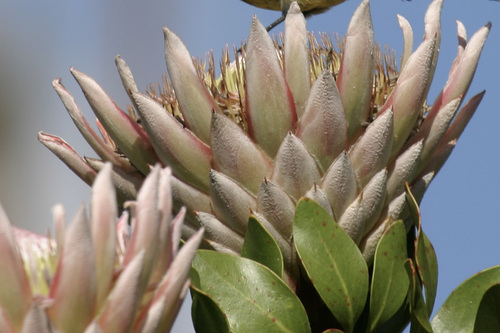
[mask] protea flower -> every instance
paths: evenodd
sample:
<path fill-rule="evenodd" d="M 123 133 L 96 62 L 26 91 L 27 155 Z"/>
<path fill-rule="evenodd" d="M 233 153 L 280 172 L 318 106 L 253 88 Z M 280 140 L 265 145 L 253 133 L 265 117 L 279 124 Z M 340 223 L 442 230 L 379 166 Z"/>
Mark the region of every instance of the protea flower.
<path fill-rule="evenodd" d="M 11 227 L 4 211 L 0 209 L 0 266 L 2 281 L 0 288 L 0 332 L 164 332 L 169 330 L 175 318 L 189 285 L 188 275 L 191 263 L 203 235 L 201 230 L 178 251 L 181 226 L 183 222 L 184 209 L 175 218 L 171 218 L 170 170 L 156 167 L 149 173 L 135 202 L 129 202 L 131 227 L 129 223 L 129 213 L 125 210 L 116 225 L 117 208 L 115 191 L 111 181 L 111 164 L 107 163 L 96 177 L 92 192 L 90 219 L 86 215 L 83 204 L 70 225 L 65 229 L 65 214 L 61 205 L 54 208 L 56 240 Z"/>
<path fill-rule="evenodd" d="M 375 43 L 368 1 L 364 0 L 354 14 L 345 37 L 337 41 L 337 51 L 329 38 L 323 35 L 319 41 L 306 31 L 306 22 L 296 3 L 292 4 L 286 18 L 284 39 L 273 41 L 256 17 L 252 22 L 247 44 L 231 63 L 227 51 L 221 62 L 221 75 L 216 78 L 213 58 L 208 69 L 192 59 L 182 41 L 169 28 L 164 28 L 166 62 L 169 76 L 160 92 L 139 93 L 129 68 L 121 57 L 115 58 L 119 74 L 134 106 L 123 112 L 92 78 L 74 69 L 70 69 L 98 118 L 97 123 L 103 139 L 98 136 L 82 116 L 70 93 L 56 79 L 53 85 L 78 128 L 102 160 L 81 157 L 61 139 L 40 132 L 39 139 L 89 184 L 107 160 L 113 164 L 112 178 L 121 199 L 133 199 L 150 170 L 149 166 L 158 163 L 172 168 L 172 187 L 176 209 L 187 206 L 184 234 L 189 235 L 204 226 L 206 243 L 215 250 L 235 254 L 241 252 L 250 214 L 254 216 L 274 238 L 283 254 L 287 281 L 293 286 L 299 273 L 292 233 L 292 224 L 297 201 L 304 196 L 314 199 L 332 216 L 358 246 L 367 262 L 371 263 L 378 240 L 393 221 L 407 217 L 404 188 L 407 182 L 418 201 L 448 157 L 483 96 L 484 92 L 463 103 L 491 24 L 484 25 L 467 43 L 465 28 L 458 22 L 458 54 L 452 65 L 447 84 L 431 106 L 426 98 L 434 73 L 440 45 L 440 14 L 443 0 L 433 0 L 425 16 L 425 34 L 422 42 L 413 53 L 413 31 L 404 17 L 399 19 L 404 38 L 404 49 L 399 72 L 394 57 L 381 52 Z"/>

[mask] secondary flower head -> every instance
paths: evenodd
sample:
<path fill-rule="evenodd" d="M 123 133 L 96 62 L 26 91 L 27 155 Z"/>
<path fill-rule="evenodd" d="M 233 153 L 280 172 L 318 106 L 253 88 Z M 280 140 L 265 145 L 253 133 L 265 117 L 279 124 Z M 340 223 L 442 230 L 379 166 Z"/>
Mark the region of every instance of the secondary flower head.
<path fill-rule="evenodd" d="M 145 180 L 136 201 L 128 203 L 131 214 L 124 212 L 116 224 L 117 208 L 115 191 L 111 181 L 111 164 L 107 163 L 97 176 L 92 191 L 90 219 L 86 216 L 83 204 L 70 225 L 66 230 L 63 207 L 59 206 L 54 207 L 55 240 L 11 227 L 4 211 L 0 209 L 0 246 L 2 281 L 0 288 L 0 332 L 164 332 L 170 329 L 189 286 L 188 275 L 195 252 L 201 240 L 202 230 L 186 242 L 182 248 L 178 249 L 184 214 L 182 209 L 176 217 L 171 218 L 170 169 L 153 168 Z"/>
<path fill-rule="evenodd" d="M 425 17 L 425 36 L 414 52 L 411 25 L 401 16 L 399 20 L 404 38 L 404 48 L 399 73 L 393 57 L 382 54 L 375 43 L 368 1 L 364 0 L 355 12 L 344 38 L 337 43 L 337 51 L 328 37 L 322 36 L 320 41 L 306 32 L 306 22 L 296 3 L 292 4 L 286 18 L 284 38 L 273 41 L 258 20 L 253 19 L 247 44 L 231 63 L 227 51 L 221 62 L 221 75 L 216 77 L 212 58 L 208 68 L 193 60 L 181 40 L 169 28 L 164 28 L 166 61 L 169 77 L 159 92 L 139 93 L 129 68 L 121 57 L 115 58 L 119 73 L 134 106 L 124 113 L 91 77 L 71 68 L 97 118 L 97 123 L 104 139 L 97 135 L 82 116 L 73 98 L 57 79 L 54 87 L 80 131 L 102 160 L 81 157 L 60 138 L 40 133 L 39 139 L 86 181 L 90 182 L 106 160 L 113 164 L 113 181 L 122 199 L 134 198 L 151 166 L 158 162 L 173 169 L 172 185 L 175 207 L 187 206 L 185 235 L 191 234 L 201 227 L 206 228 L 204 238 L 213 249 L 236 254 L 241 252 L 249 218 L 252 214 L 275 239 L 283 254 L 287 273 L 294 280 L 299 272 L 292 236 L 292 225 L 296 202 L 304 195 L 316 200 L 338 223 L 359 247 L 368 263 L 372 260 L 376 244 L 391 221 L 407 217 L 404 188 L 406 181 L 419 200 L 453 149 L 460 135 L 479 104 L 484 92 L 463 102 L 474 73 L 491 24 L 484 25 L 468 42 L 463 24 L 458 23 L 459 48 L 446 84 L 432 105 L 427 104 L 427 95 L 435 71 L 440 43 L 440 16 L 443 0 L 432 0 Z"/>

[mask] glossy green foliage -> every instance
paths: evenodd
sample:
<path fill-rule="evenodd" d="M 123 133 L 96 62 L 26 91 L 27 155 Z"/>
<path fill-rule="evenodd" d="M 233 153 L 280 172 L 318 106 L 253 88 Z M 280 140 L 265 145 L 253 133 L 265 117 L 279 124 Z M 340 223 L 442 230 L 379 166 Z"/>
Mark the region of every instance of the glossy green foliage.
<path fill-rule="evenodd" d="M 293 233 L 297 251 L 303 265 L 308 276 L 318 293 L 335 317 L 342 325 L 346 332 L 353 332 L 357 320 L 364 308 L 368 293 L 368 269 L 365 261 L 357 246 L 352 240 L 322 207 L 311 199 L 303 198 L 297 204 Z"/>
<path fill-rule="evenodd" d="M 480 315 L 482 321 L 487 321 L 498 320 L 499 314 L 489 317 L 488 310 L 483 308 L 488 306 L 487 304 L 493 302 L 499 302 L 498 295 L 496 291 L 491 291 L 492 295 L 486 292 L 491 288 L 500 282 L 500 266 L 496 266 L 476 274 L 464 282 L 452 292 L 431 322 L 435 333 L 450 332 L 463 333 L 474 332 L 474 326 L 476 322 L 476 316 Z M 481 312 L 478 314 L 483 298 L 485 303 L 481 308 Z M 485 298 L 485 295 L 491 295 Z M 493 300 L 491 300 L 491 296 L 493 296 Z"/>
<path fill-rule="evenodd" d="M 427 306 L 423 295 L 421 281 L 414 270 L 414 275 L 412 281 L 414 285 L 412 287 L 413 293 L 410 298 L 411 304 L 411 333 L 433 333 L 432 328 L 429 319 L 430 315 L 427 310 Z"/>
<path fill-rule="evenodd" d="M 410 211 L 410 216 L 416 228 L 417 232 L 414 242 L 414 252 L 411 256 L 411 260 L 415 263 L 413 272 L 412 283 L 412 293 L 410 297 L 411 307 L 411 333 L 424 332 L 432 332 L 432 328 L 429 319 L 434 305 L 437 288 L 438 271 L 436 254 L 432 245 L 422 229 L 421 218 L 419 207 L 407 184 L 406 185 L 406 201 Z"/>
<path fill-rule="evenodd" d="M 479 307 L 475 322 L 474 329 L 474 333 L 479 333 L 500 332 L 500 284 L 496 284 L 489 288 L 483 296 L 481 301 Z"/>
<path fill-rule="evenodd" d="M 381 239 L 377 248 L 375 255 L 370 294 L 369 329 L 372 331 L 381 324 L 385 323 L 395 315 L 402 306 L 407 298 L 410 281 L 408 274 L 405 268 L 405 262 L 407 259 L 406 251 L 407 247 L 406 242 L 406 230 L 402 221 L 398 221 L 391 225 Z"/>
<path fill-rule="evenodd" d="M 407 188 L 407 203 L 411 213 L 411 217 L 417 229 L 417 234 L 415 242 L 415 250 L 414 259 L 416 262 L 417 271 L 419 275 L 421 284 L 424 286 L 425 294 L 425 306 L 428 318 L 432 312 L 435 300 L 437 290 L 438 270 L 437 257 L 433 247 L 430 241 L 423 231 L 422 227 L 420 211 L 418 205 L 409 188 Z"/>
<path fill-rule="evenodd" d="M 408 220 L 391 222 L 380 239 L 375 254 L 373 266 L 369 269 L 358 247 L 345 232 L 320 205 L 308 198 L 302 198 L 297 205 L 293 228 L 293 239 L 303 270 L 298 280 L 285 280 L 300 287 L 309 286 L 320 305 L 311 309 L 321 309 L 326 316 L 318 326 L 318 315 L 308 318 L 304 306 L 311 310 L 307 295 L 299 292 L 297 296 L 283 280 L 284 268 L 283 255 L 276 241 L 254 215 L 250 217 L 242 251 L 241 257 L 211 251 L 199 250 L 193 264 L 191 274 L 193 303 L 192 314 L 196 332 L 311 332 L 311 327 L 321 327 L 322 332 L 402 332 L 411 321 L 410 333 L 479 332 L 500 332 L 500 266 L 483 271 L 467 280 L 452 293 L 431 322 L 430 317 L 433 309 L 437 287 L 437 258 L 432 245 L 422 229 L 419 207 L 407 186 Z"/>
<path fill-rule="evenodd" d="M 221 310 L 216 303 L 212 300 L 208 294 L 192 286 L 191 288 L 191 292 L 193 300 L 192 305 L 192 315 L 194 327 L 197 332 L 212 333 L 229 333 L 229 325 L 226 318 Z"/>
<path fill-rule="evenodd" d="M 270 269 L 279 276 L 282 277 L 283 269 L 283 257 L 280 249 L 275 240 L 256 218 L 253 214 L 249 219 L 247 232 L 246 233 L 241 256 L 247 258 L 251 259 L 264 265 Z"/>
<path fill-rule="evenodd" d="M 268 268 L 252 260 L 227 254 L 203 250 L 199 250 L 194 260 L 190 276 L 194 287 L 200 290 L 218 306 L 225 316 L 229 324 L 229 331 L 234 333 L 243 332 L 310 332 L 307 316 L 301 302 L 283 281 Z M 209 314 L 193 314 L 193 318 L 206 318 Z M 201 306 L 198 311 L 206 311 Z"/>

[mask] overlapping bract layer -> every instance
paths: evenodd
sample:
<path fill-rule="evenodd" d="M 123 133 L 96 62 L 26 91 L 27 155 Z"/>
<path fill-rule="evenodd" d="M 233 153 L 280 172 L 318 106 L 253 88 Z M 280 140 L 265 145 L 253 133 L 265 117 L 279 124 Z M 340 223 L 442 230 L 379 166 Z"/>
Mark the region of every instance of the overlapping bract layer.
<path fill-rule="evenodd" d="M 194 63 L 181 40 L 170 29 L 164 28 L 166 63 L 171 81 L 161 95 L 139 93 L 129 68 L 119 56 L 116 60 L 118 70 L 140 121 L 140 126 L 116 105 L 91 78 L 76 70 L 71 70 L 97 116 L 100 129 L 106 140 L 101 140 L 84 120 L 71 96 L 57 80 L 54 86 L 81 132 L 103 160 L 113 162 L 113 179 L 122 198 L 134 197 L 145 173 L 145 165 L 161 162 L 173 169 L 172 184 L 176 207 L 186 206 L 189 225 L 184 229 L 188 235 L 202 226 L 206 228 L 205 239 L 215 250 L 240 254 L 250 214 L 255 215 L 277 241 L 284 255 L 287 272 L 292 273 L 297 270 L 291 230 L 296 201 L 303 196 L 311 197 L 323 206 L 359 246 L 367 261 L 371 261 L 378 240 L 391 221 L 406 217 L 404 185 L 407 181 L 419 199 L 454 147 L 458 138 L 479 104 L 484 92 L 475 96 L 461 107 L 491 25 L 484 25 L 467 44 L 464 27 L 459 23 L 459 49 L 446 85 L 432 106 L 425 103 L 435 69 L 440 42 L 440 14 L 443 0 L 433 0 L 425 17 L 425 36 L 421 44 L 412 52 L 413 34 L 405 18 L 399 18 L 405 41 L 400 75 L 391 75 L 392 68 L 385 71 L 376 51 L 368 1 L 364 0 L 354 14 L 339 54 L 332 49 L 319 47 L 318 42 L 307 34 L 305 20 L 296 4 L 291 5 L 285 24 L 284 46 L 273 42 L 259 21 L 254 17 L 246 47 L 232 64 L 224 57 L 220 78 L 215 78 L 212 69 L 205 73 L 201 65 Z M 83 160 L 61 139 L 41 133 L 38 138 L 87 182 L 102 166 L 102 161 L 87 158 Z"/>
<path fill-rule="evenodd" d="M 11 227 L 5 213 L 0 208 L 0 247 L 2 279 L 0 290 L 0 332 L 169 332 L 189 285 L 188 276 L 192 260 L 202 238 L 202 229 L 179 249 L 180 235 L 185 211 L 181 210 L 175 218 L 171 216 L 172 201 L 170 189 L 170 169 L 155 167 L 146 178 L 135 202 L 130 202 L 130 225 L 128 212 L 124 212 L 116 225 L 117 208 L 115 190 L 111 181 L 111 164 L 107 163 L 97 176 L 92 191 L 90 219 L 86 216 L 84 205 L 78 212 L 69 227 L 65 227 L 64 211 L 60 205 L 54 208 L 54 217 L 56 236 L 55 240 Z"/>

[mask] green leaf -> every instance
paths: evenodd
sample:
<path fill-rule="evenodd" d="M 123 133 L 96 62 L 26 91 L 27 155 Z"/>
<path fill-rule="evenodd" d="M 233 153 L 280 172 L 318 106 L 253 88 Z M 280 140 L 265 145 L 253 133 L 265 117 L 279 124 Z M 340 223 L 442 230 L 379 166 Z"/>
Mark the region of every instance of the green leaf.
<path fill-rule="evenodd" d="M 299 299 L 278 276 L 266 267 L 252 260 L 228 254 L 203 250 L 198 250 L 192 266 L 191 275 L 192 283 L 197 289 L 201 290 L 217 304 L 228 320 L 230 331 L 234 333 L 243 332 L 310 332 L 307 315 Z"/>
<path fill-rule="evenodd" d="M 224 333 L 229 332 L 229 325 L 225 316 L 219 307 L 207 294 L 193 286 L 191 288 L 191 293 L 193 297 L 192 306 L 192 320 L 196 332 L 213 333 Z"/>
<path fill-rule="evenodd" d="M 410 312 L 410 305 L 408 299 L 406 300 L 398 310 L 395 315 L 376 329 L 374 333 L 400 332 L 403 332 L 408 325 L 411 317 Z"/>
<path fill-rule="evenodd" d="M 273 237 L 269 233 L 261 224 L 255 216 L 251 215 L 249 219 L 248 226 L 241 254 L 241 256 L 253 260 L 262 264 L 270 269 L 280 277 L 282 277 L 283 269 L 283 257 L 280 249 Z"/>
<path fill-rule="evenodd" d="M 376 327 L 386 322 L 394 316 L 403 305 L 409 292 L 410 282 L 409 277 L 404 265 L 407 259 L 406 250 L 406 230 L 402 221 L 397 221 L 391 225 L 382 237 L 378 245 L 375 253 L 373 274 L 372 275 L 369 322 L 370 331 L 374 331 Z"/>
<path fill-rule="evenodd" d="M 422 291 L 422 287 L 417 276 L 413 280 L 415 284 L 415 288 L 414 289 L 415 293 L 412 302 L 413 306 L 411 310 L 411 333 L 418 333 L 422 332 L 428 333 L 432 333 L 433 331 L 432 327 L 429 320 L 430 314 L 427 309 L 426 303 L 424 299 Z"/>
<path fill-rule="evenodd" d="M 293 233 L 297 251 L 302 263 L 309 278 L 322 299 L 335 317 L 342 325 L 346 332 L 352 332 L 358 318 L 362 312 L 365 305 L 368 292 L 368 269 L 365 261 L 357 246 L 351 239 L 323 208 L 311 199 L 303 198 L 297 204 Z"/>
<path fill-rule="evenodd" d="M 406 185 L 407 203 L 408 203 L 413 220 L 417 228 L 417 234 L 415 244 L 415 257 L 416 265 L 421 282 L 425 289 L 425 303 L 429 316 L 432 312 L 437 290 L 438 270 L 437 257 L 434 249 L 430 241 L 423 231 L 422 227 L 420 211 L 418 205 L 407 184 Z"/>
<path fill-rule="evenodd" d="M 453 332 L 460 333 L 473 332 L 476 316 L 481 301 L 486 291 L 496 284 L 500 283 L 500 266 L 495 266 L 474 275 L 468 279 L 453 291 L 436 314 L 432 321 L 432 326 L 437 333 L 446 332 Z"/>
<path fill-rule="evenodd" d="M 474 329 L 474 333 L 481 333 L 500 332 L 500 284 L 496 284 L 489 288 L 483 296 L 481 301 L 479 307 L 475 322 Z"/>
<path fill-rule="evenodd" d="M 405 261 L 405 269 L 407 270 L 410 281 L 410 286 L 409 290 L 410 302 L 411 324 L 411 333 L 432 333 L 433 331 L 428 318 L 429 318 L 423 297 L 422 292 L 422 288 L 418 277 L 417 272 L 412 260 L 410 258 Z"/>
<path fill-rule="evenodd" d="M 409 277 L 410 283 L 409 291 L 410 303 L 411 308 L 413 308 L 414 304 L 416 284 L 415 279 L 416 281 L 416 271 L 413 262 L 409 257 L 405 262 L 405 268 L 407 271 Z"/>
<path fill-rule="evenodd" d="M 437 259 L 434 249 L 430 241 L 421 228 L 417 235 L 416 260 L 419 274 L 425 289 L 425 301 L 427 309 L 429 316 L 432 312 L 435 300 L 437 289 L 438 270 Z"/>

